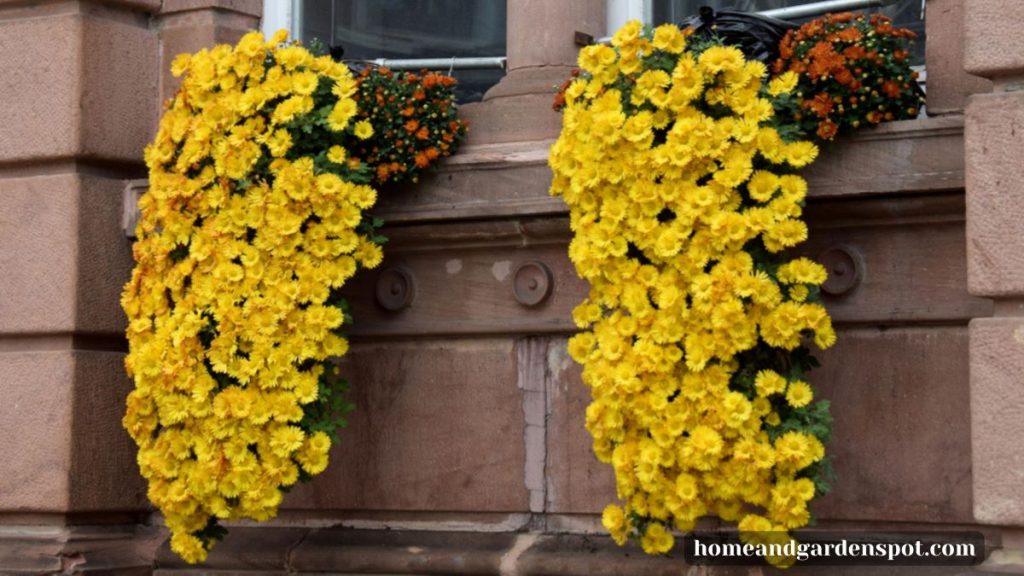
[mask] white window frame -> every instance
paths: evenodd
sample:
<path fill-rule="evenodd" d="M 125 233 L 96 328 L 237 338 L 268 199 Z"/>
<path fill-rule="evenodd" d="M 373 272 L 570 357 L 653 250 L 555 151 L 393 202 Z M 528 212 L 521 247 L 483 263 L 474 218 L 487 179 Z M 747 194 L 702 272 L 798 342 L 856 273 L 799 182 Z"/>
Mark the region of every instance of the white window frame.
<path fill-rule="evenodd" d="M 301 0 L 263 0 L 261 26 L 261 32 L 268 38 L 278 30 L 283 28 L 288 31 L 290 38 L 298 38 L 298 24 L 301 20 Z"/>
<path fill-rule="evenodd" d="M 606 7 L 606 16 L 607 28 L 606 35 L 610 36 L 628 21 L 633 20 L 639 20 L 644 23 L 649 23 L 653 22 L 653 0 L 607 0 Z"/>
<path fill-rule="evenodd" d="M 628 21 L 635 19 L 647 24 L 653 23 L 653 0 L 606 0 L 607 35 L 610 36 L 624 24 Z M 881 5 L 894 3 L 899 0 L 832 0 L 836 5 L 835 10 L 862 9 L 856 4 L 867 3 L 873 3 Z M 922 15 L 925 9 L 925 0 L 922 0 Z M 826 0 L 815 0 L 820 3 Z M 787 9 L 778 9 L 782 11 Z"/>
<path fill-rule="evenodd" d="M 372 62 L 395 69 L 410 69 L 417 70 L 421 68 L 440 70 L 487 68 L 496 68 L 505 69 L 507 64 L 507 56 L 487 56 L 481 57 L 394 59 L 377 59 Z M 302 19 L 302 0 L 263 0 L 263 16 L 261 22 L 261 31 L 267 38 L 280 29 L 286 29 L 291 39 L 299 39 Z M 641 0 L 647 3 L 651 0 Z"/>

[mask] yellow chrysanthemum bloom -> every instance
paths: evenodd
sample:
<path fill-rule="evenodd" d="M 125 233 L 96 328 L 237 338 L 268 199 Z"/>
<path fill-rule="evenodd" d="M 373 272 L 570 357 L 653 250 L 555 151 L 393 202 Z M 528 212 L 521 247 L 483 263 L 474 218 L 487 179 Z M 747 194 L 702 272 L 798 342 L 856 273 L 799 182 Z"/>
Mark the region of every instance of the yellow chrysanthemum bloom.
<path fill-rule="evenodd" d="M 356 123 L 354 133 L 357 137 L 364 140 L 371 137 L 374 133 L 373 128 L 369 121 L 363 120 Z"/>
<path fill-rule="evenodd" d="M 598 459 L 613 466 L 621 505 L 608 505 L 601 521 L 618 543 L 633 534 L 649 554 L 665 553 L 673 547 L 671 528 L 690 530 L 698 518 L 709 514 L 742 524 L 740 529 L 782 533 L 807 523 L 814 484 L 796 474 L 816 474 L 825 456 L 822 439 L 800 428 L 807 420 L 823 423 L 811 431 L 827 430 L 827 413 L 800 376 L 810 365 L 802 347 L 807 335 L 826 347 L 836 339 L 831 322 L 812 289 L 824 282 L 823 268 L 806 259 L 789 260 L 777 253 L 806 239 L 808 229 L 801 218 L 807 183 L 791 170 L 813 161 L 818 149 L 808 142 L 787 142 L 775 126 L 773 93 L 785 93 L 790 77 L 765 85 L 766 66 L 746 60 L 737 48 L 712 45 L 698 53 L 686 47 L 690 33 L 665 24 L 652 32 L 631 21 L 613 37 L 612 46 L 590 46 L 580 51 L 581 75 L 567 89 L 562 130 L 548 160 L 554 174 L 551 192 L 567 202 L 573 236 L 568 253 L 580 277 L 591 283 L 590 296 L 572 312 L 580 331 L 567 345 L 593 395 L 585 417 Z M 657 51 L 658 58 L 643 60 L 644 49 Z"/>
<path fill-rule="evenodd" d="M 347 68 L 296 45 L 281 46 L 286 37 L 278 33 L 268 42 L 257 32 L 246 34 L 235 47 L 222 46 L 175 58 L 171 71 L 184 79 L 145 154 L 151 188 L 139 201 L 141 216 L 133 249 L 136 266 L 121 298 L 129 322 L 126 367 L 136 386 L 127 399 L 123 424 L 139 447 L 139 469 L 149 483 L 148 497 L 160 510 L 171 533 L 171 548 L 189 563 L 202 561 L 216 537 L 218 519 L 267 519 L 275 516 L 284 489 L 296 483 L 301 472 L 311 476 L 324 470 L 340 410 L 345 410 L 343 383 L 326 359 L 345 353 L 347 342 L 339 333 L 346 317 L 336 290 L 360 267 L 374 267 L 380 260 L 380 249 L 362 223 L 362 212 L 374 204 L 377 192 L 360 184 L 367 176 L 351 168 L 342 145 L 356 108 L 347 87 L 355 85 Z M 296 142 L 310 132 L 324 143 L 329 163 L 318 165 L 319 152 L 297 152 Z M 313 96 L 322 81 L 345 87 L 315 102 Z M 326 122 L 311 112 L 315 106 L 334 109 Z M 367 130 L 357 124 L 356 135 Z"/>
<path fill-rule="evenodd" d="M 794 72 L 788 71 L 770 80 L 768 87 L 768 91 L 771 96 L 778 96 L 791 93 L 796 87 L 800 77 Z"/>
<path fill-rule="evenodd" d="M 813 398 L 813 392 L 811 388 L 806 382 L 800 381 L 796 381 L 790 383 L 786 393 L 786 400 L 793 408 L 800 408 L 809 404 Z"/>

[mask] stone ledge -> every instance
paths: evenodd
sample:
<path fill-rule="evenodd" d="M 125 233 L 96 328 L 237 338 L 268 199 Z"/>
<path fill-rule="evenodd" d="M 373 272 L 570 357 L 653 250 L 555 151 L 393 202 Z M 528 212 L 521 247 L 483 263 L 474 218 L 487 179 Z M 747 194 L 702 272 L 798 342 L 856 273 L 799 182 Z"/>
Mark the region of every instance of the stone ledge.
<path fill-rule="evenodd" d="M 679 575 L 687 568 L 679 554 L 660 557 L 646 556 L 635 543 L 619 548 L 607 536 L 568 534 L 451 532 L 323 529 L 232 527 L 227 539 L 218 545 L 200 570 L 209 574 L 232 573 L 256 574 L 299 573 L 363 574 L 528 575 L 554 574 L 588 576 L 620 574 Z M 185 564 L 170 552 L 165 543 L 158 554 L 155 575 L 172 576 L 196 573 L 196 568 Z"/>
<path fill-rule="evenodd" d="M 165 543 L 158 553 L 154 574 L 158 576 L 183 576 L 196 574 L 253 576 L 296 574 L 484 575 L 505 576 L 650 576 L 694 574 L 702 576 L 779 575 L 810 576 L 824 574 L 839 576 L 916 576 L 922 574 L 938 576 L 979 576 L 1003 573 L 1019 574 L 1019 571 L 1004 571 L 1008 566 L 866 566 L 806 567 L 780 571 L 766 567 L 725 566 L 697 567 L 687 565 L 678 550 L 667 556 L 647 556 L 634 541 L 621 548 L 604 535 L 560 534 L 529 532 L 486 534 L 467 532 L 393 531 L 378 530 L 372 531 L 326 528 L 237 527 L 211 554 L 207 562 L 198 566 L 189 566 L 172 554 Z M 904 524 L 891 529 L 908 529 Z"/>
<path fill-rule="evenodd" d="M 400 337 L 439 334 L 567 334 L 575 331 L 570 312 L 589 292 L 587 284 L 578 278 L 566 253 L 570 232 L 566 218 L 560 216 L 472 222 L 408 223 L 384 229 L 389 239 L 382 268 L 361 274 L 344 290 L 358 316 L 349 331 L 357 337 Z M 795 252 L 817 258 L 837 245 L 858 253 L 864 262 L 861 280 L 847 293 L 825 297 L 835 322 L 848 325 L 966 324 L 973 317 L 992 315 L 992 301 L 967 294 L 962 193 L 947 193 L 852 201 L 827 197 L 811 201 L 806 218 L 811 224 L 810 240 Z M 393 313 L 377 305 L 377 279 L 389 267 L 400 267 L 412 277 L 416 294 L 408 307 Z M 525 306 L 515 300 L 514 281 L 520 265 L 540 261 L 551 271 L 551 293 L 536 306 Z"/>
<path fill-rule="evenodd" d="M 63 574 L 115 574 L 119 576 L 136 575 L 143 576 L 151 574 L 154 555 L 166 536 L 157 528 L 139 525 L 117 526 L 0 526 L 0 574 L 9 575 Z"/>
<path fill-rule="evenodd" d="M 436 173 L 427 176 L 418 184 L 387 189 L 374 212 L 389 223 L 395 224 L 567 214 L 567 208 L 560 198 L 551 197 L 548 192 L 552 176 L 546 162 L 552 140 L 532 141 L 464 146 L 458 153 L 441 164 Z M 836 143 L 806 172 L 812 198 L 843 198 L 958 190 L 964 187 L 963 119 L 960 115 L 889 123 Z M 135 210 L 130 195 L 125 209 Z"/>
<path fill-rule="evenodd" d="M 888 123 L 841 140 L 823 150 L 819 158 L 804 174 L 808 181 L 811 198 L 830 197 L 857 197 L 878 195 L 960 190 L 964 187 L 964 144 L 963 139 L 964 121 L 962 116 L 920 118 L 913 120 Z"/>

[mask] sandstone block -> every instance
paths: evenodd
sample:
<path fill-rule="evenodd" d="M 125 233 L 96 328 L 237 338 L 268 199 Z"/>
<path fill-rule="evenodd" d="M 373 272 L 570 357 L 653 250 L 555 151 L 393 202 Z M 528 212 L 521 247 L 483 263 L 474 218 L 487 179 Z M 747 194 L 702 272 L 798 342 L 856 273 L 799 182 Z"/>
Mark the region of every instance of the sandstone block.
<path fill-rule="evenodd" d="M 970 366 L 971 434 L 973 465 L 974 516 L 977 522 L 1019 526 L 1024 524 L 1024 404 L 1024 384 L 1020 376 L 1024 371 L 1024 318 L 980 318 L 972 321 L 970 327 Z"/>
<path fill-rule="evenodd" d="M 964 21 L 964 68 L 966 72 L 982 77 L 1015 76 L 1024 75 L 1024 35 L 1020 34 L 1019 23 L 1024 20 L 1024 3 L 1014 0 L 965 0 L 963 9 Z"/>
<path fill-rule="evenodd" d="M 963 112 L 967 95 L 977 93 L 991 92 L 992 85 L 989 80 L 966 73 L 963 67 L 964 46 L 963 7 L 963 0 L 929 0 L 927 7 L 926 29 L 927 111 L 931 115 Z"/>
<path fill-rule="evenodd" d="M 152 134 L 156 115 L 155 101 L 157 75 L 153 65 L 157 58 L 155 34 L 132 19 L 104 18 L 101 13 L 51 11 L 34 18 L 13 18 L 0 21 L 0 88 L 6 96 L 0 119 L 7 133 L 18 136 L 0 141 L 0 161 L 43 161 L 54 158 L 81 157 L 132 163 L 140 162 L 144 146 Z"/>
<path fill-rule="evenodd" d="M 809 375 L 820 397 L 832 401 L 833 438 L 826 448 L 838 477 L 832 492 L 815 503 L 811 511 L 822 520 L 852 520 L 971 523 L 971 400 L 968 390 L 967 329 L 958 327 L 876 329 L 869 327 L 839 330 L 838 343 L 828 351 L 816 354 L 823 366 Z"/>
<path fill-rule="evenodd" d="M 517 387 L 516 359 L 512 341 L 501 339 L 388 342 L 357 345 L 346 358 L 342 368 L 352 386 L 354 409 L 339 444 L 331 452 L 331 466 L 310 484 L 300 486 L 284 500 L 286 509 L 346 510 L 523 511 L 528 510 L 528 494 L 525 483 L 525 428 L 522 393 Z"/>
<path fill-rule="evenodd" d="M 965 130 L 968 287 L 972 294 L 981 296 L 1004 297 L 1024 294 L 1024 236 L 1020 232 L 1024 214 L 1024 148 L 1021 144 L 1024 137 L 1024 92 L 973 95 L 968 106 Z"/>
<path fill-rule="evenodd" d="M 5 296 L 0 302 L 0 333 L 8 334 L 85 332 L 119 336 L 123 332 L 126 321 L 119 304 L 120 290 L 129 277 L 132 262 L 129 242 L 120 229 L 122 180 L 70 174 L 0 179 L 0 244 L 5 248 L 0 254 L 0 290 Z"/>

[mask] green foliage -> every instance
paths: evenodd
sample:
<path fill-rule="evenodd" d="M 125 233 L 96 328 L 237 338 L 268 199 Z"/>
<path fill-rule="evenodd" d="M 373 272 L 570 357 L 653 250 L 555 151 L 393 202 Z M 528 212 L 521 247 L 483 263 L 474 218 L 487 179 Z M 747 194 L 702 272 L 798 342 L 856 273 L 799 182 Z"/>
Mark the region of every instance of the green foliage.
<path fill-rule="evenodd" d="M 844 13 L 827 15 L 804 24 L 797 30 L 788 32 L 780 44 L 780 58 L 774 65 L 774 73 L 794 72 L 800 77 L 794 95 L 777 99 L 776 106 L 778 128 L 783 138 L 812 139 L 820 142 L 833 140 L 837 134 L 850 133 L 863 126 L 870 126 L 889 121 L 915 118 L 924 104 L 924 95 L 917 85 L 917 74 L 910 66 L 911 42 L 916 36 L 912 31 L 893 27 L 891 19 L 879 14 Z"/>
<path fill-rule="evenodd" d="M 374 134 L 365 141 L 349 135 L 345 143 L 346 148 L 371 168 L 370 179 L 378 186 L 388 183 L 417 182 L 421 174 L 438 160 L 454 153 L 467 132 L 467 124 L 457 117 L 454 91 L 455 79 L 447 75 L 427 71 L 415 72 L 395 71 L 382 67 L 366 67 L 358 74 L 359 89 L 354 97 L 359 105 L 357 119 L 367 121 L 373 126 Z"/>
<path fill-rule="evenodd" d="M 221 525 L 216 517 L 210 517 L 205 527 L 193 535 L 200 540 L 204 548 L 208 550 L 212 548 L 215 543 L 224 539 L 229 531 Z"/>

